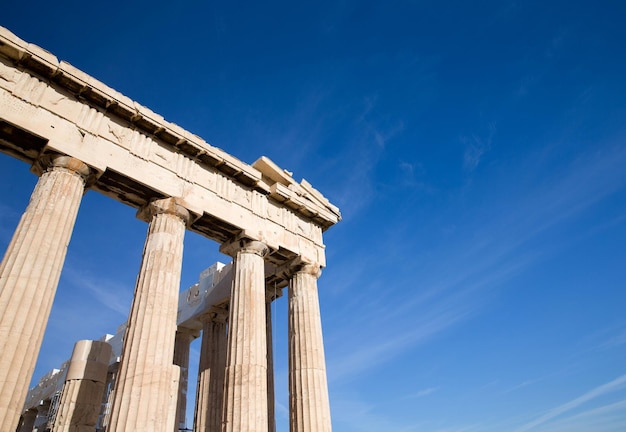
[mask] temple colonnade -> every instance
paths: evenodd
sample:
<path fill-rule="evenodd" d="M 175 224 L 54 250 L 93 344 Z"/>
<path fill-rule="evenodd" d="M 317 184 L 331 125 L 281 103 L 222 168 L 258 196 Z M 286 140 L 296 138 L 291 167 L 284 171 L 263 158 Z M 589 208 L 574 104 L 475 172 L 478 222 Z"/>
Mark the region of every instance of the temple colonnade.
<path fill-rule="evenodd" d="M 115 382 L 111 410 L 106 415 L 108 432 L 173 432 L 185 407 L 179 395 L 186 390 L 189 335 L 182 335 L 176 324 L 185 232 L 191 230 L 221 245 L 220 250 L 233 258 L 233 276 L 227 316 L 220 310 L 207 315 L 201 325 L 206 354 L 200 378 L 202 394 L 198 394 L 198 421 L 205 431 L 216 431 L 219 414 L 220 432 L 273 431 L 274 421 L 271 337 L 266 283 L 288 286 L 290 423 L 292 432 L 325 432 L 331 427 L 317 284 L 321 269 L 326 265 L 323 232 L 341 219 L 340 210 L 304 179 L 297 183 L 291 174 L 263 156 L 249 165 L 187 131 L 39 47 L 26 42 L 0 26 L 0 151 L 28 163 L 39 179 L 0 265 L 0 430 L 28 429 L 34 412 L 22 411 L 83 195 L 88 191 L 98 192 L 134 208 L 148 228 Z M 88 388 L 82 381 L 102 381 L 89 373 L 84 377 L 77 373 L 64 388 Z M 59 396 L 70 404 L 81 398 L 68 394 Z M 82 417 L 63 410 L 63 420 Z M 94 347 L 91 360 L 104 352 Z"/>
<path fill-rule="evenodd" d="M 148 223 L 148 232 L 126 332 L 122 357 L 117 375 L 108 431 L 177 431 L 181 410 L 180 386 L 182 366 L 186 371 L 189 360 L 189 343 L 195 336 L 177 331 L 176 320 L 185 228 L 190 214 L 174 197 L 151 202 L 137 214 Z M 1 300 L 0 307 L 0 345 L 15 348 L 3 350 L 0 359 L 3 425 L 15 422 L 23 414 L 21 430 L 27 430 L 32 412 L 22 413 L 22 407 L 45 327 L 45 320 L 24 319 L 33 316 L 48 318 L 74 221 L 90 173 L 85 164 L 66 156 L 46 157 L 47 162 L 0 267 Z M 233 282 L 228 310 L 214 309 L 203 317 L 202 346 L 196 414 L 196 431 L 275 431 L 273 413 L 273 378 L 271 368 L 271 318 L 269 314 L 272 298 L 266 289 L 264 256 L 269 252 L 266 244 L 240 236 L 220 248 L 233 257 Z M 291 431 L 330 431 L 330 415 L 317 289 L 320 266 L 295 260 L 292 265 L 281 269 L 289 280 L 289 371 Z"/>

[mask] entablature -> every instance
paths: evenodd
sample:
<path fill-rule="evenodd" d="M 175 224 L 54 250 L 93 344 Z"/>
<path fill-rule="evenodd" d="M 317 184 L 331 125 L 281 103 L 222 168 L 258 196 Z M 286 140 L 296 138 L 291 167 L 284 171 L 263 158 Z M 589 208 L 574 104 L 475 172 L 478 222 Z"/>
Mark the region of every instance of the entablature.
<path fill-rule="evenodd" d="M 23 41 L 4 28 L 0 27 L 0 150 L 33 164 L 46 152 L 71 155 L 89 165 L 97 174 L 97 179 L 91 188 L 139 209 L 151 200 L 177 196 L 194 216 L 188 228 L 222 243 L 238 235 L 266 242 L 271 250 L 268 261 L 278 265 L 300 256 L 325 264 L 322 232 L 342 219 L 339 210 L 305 180 L 299 183 L 267 157 L 262 157 L 250 166 L 155 113 L 39 47 Z"/>
<path fill-rule="evenodd" d="M 60 61 L 52 54 L 36 45 L 25 42 L 5 28 L 0 27 L 0 58 L 4 58 L 18 70 L 35 77 L 55 89 L 60 94 L 65 94 L 96 111 L 82 117 L 103 115 L 124 127 L 142 134 L 161 145 L 168 147 L 203 167 L 214 169 L 233 181 L 258 192 L 286 206 L 295 213 L 320 226 L 324 231 L 342 219 L 339 210 L 303 179 L 299 185 L 289 174 L 289 180 L 285 182 L 285 176 L 267 175 L 271 171 L 284 172 L 266 157 L 262 157 L 253 164 L 249 165 L 175 124 L 167 121 L 161 116 L 64 61 Z M 0 80 L 5 80 L 4 87 L 19 97 L 18 79 L 7 62 L 1 62 L 0 67 Z M 80 119 L 70 115 L 65 119 L 75 121 L 84 134 L 95 132 L 81 125 Z M 30 98 L 34 85 L 30 85 L 25 96 Z"/>

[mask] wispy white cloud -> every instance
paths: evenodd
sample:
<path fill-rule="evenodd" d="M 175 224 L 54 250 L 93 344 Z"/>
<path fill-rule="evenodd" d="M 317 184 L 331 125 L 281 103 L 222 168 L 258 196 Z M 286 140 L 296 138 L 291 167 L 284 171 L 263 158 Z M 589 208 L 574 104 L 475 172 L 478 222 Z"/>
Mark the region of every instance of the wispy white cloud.
<path fill-rule="evenodd" d="M 489 219 L 465 222 L 463 228 L 458 228 L 454 255 L 447 254 L 445 261 L 447 267 L 453 266 L 457 270 L 453 279 L 446 275 L 446 284 L 437 283 L 431 284 L 443 286 L 457 285 L 479 275 L 495 275 L 503 269 L 510 268 L 501 276 L 506 277 L 559 248 L 566 247 L 564 243 L 549 242 L 520 255 L 523 246 L 535 240 L 552 228 L 579 215 L 603 199 L 626 186 L 626 173 L 622 168 L 626 163 L 626 148 L 614 146 L 581 156 L 562 169 L 554 173 L 552 178 L 535 185 L 513 199 L 509 196 L 501 196 L 486 204 L 492 211 L 488 214 Z M 595 230 L 594 226 L 588 226 L 588 230 Z M 532 156 L 527 164 L 532 164 Z M 576 236 L 568 239 L 576 241 Z"/>
<path fill-rule="evenodd" d="M 626 186 L 626 175 L 622 168 L 626 162 L 626 148 L 606 146 L 560 166 L 551 176 L 515 195 L 492 195 L 484 205 L 490 209 L 489 220 L 464 215 L 464 219 L 456 221 L 453 236 L 426 256 L 415 255 L 407 231 L 414 231 L 414 221 L 407 222 L 406 231 L 397 223 L 384 244 L 378 246 L 386 254 L 376 254 L 374 262 L 360 261 L 358 249 L 351 257 L 356 277 L 346 279 L 346 283 L 358 285 L 342 311 L 341 327 L 335 327 L 326 342 L 333 352 L 329 357 L 328 372 L 334 385 L 363 376 L 374 368 L 391 361 L 410 349 L 428 341 L 480 312 L 489 300 L 489 290 L 502 288 L 510 278 L 534 264 L 576 241 L 576 237 L 567 237 L 562 241 L 537 242 L 553 228 L 578 217 L 597 203 Z M 522 416 L 517 422 L 507 421 L 504 428 L 491 427 L 496 421 L 487 424 L 459 425 L 455 430 L 469 430 L 484 431 L 511 430 L 529 417 Z M 535 384 L 545 378 L 527 380 L 508 389 L 506 393 Z M 400 292 L 389 290 L 390 286 L 404 287 Z M 540 247 L 526 248 L 530 243 L 539 243 Z M 443 424 L 439 429 L 431 426 L 428 430 L 446 430 Z M 529 155 L 528 166 L 532 166 L 533 155 Z M 560 415 L 561 411 L 550 411 L 554 417 Z M 398 271 L 399 264 L 410 271 Z M 584 403 L 584 398 L 573 401 L 578 404 Z M 621 333 L 613 342 L 620 343 Z M 377 328 L 383 322 L 384 331 Z M 373 415 L 376 408 L 370 407 Z"/>
<path fill-rule="evenodd" d="M 570 413 L 570 411 L 562 412 L 559 416 L 533 426 L 528 429 L 519 429 L 519 423 L 527 420 L 528 416 L 523 414 L 483 421 L 479 423 L 445 425 L 429 427 L 425 430 L 436 432 L 458 432 L 462 431 L 485 432 L 518 431 L 547 432 L 615 432 L 625 430 L 626 422 L 626 399 L 620 398 L 615 401 Z M 523 427 L 531 423 L 527 421 Z"/>
<path fill-rule="evenodd" d="M 610 348 L 619 347 L 625 345 L 626 345 L 626 330 L 622 329 L 620 333 L 611 337 L 600 344 L 600 348 Z"/>
<path fill-rule="evenodd" d="M 79 270 L 70 265 L 66 265 L 64 269 L 64 275 L 68 281 L 79 289 L 85 289 L 104 307 L 116 312 L 120 315 L 120 325 L 128 316 L 133 293 L 133 288 L 113 280 L 95 276 L 85 271 Z"/>
<path fill-rule="evenodd" d="M 523 432 L 531 430 L 549 421 L 582 405 L 592 400 L 609 393 L 622 389 L 626 387 L 626 375 L 623 375 L 609 382 L 599 386 L 584 394 L 568 402 L 553 408 L 536 419 L 523 425 L 515 430 L 515 432 Z"/>
<path fill-rule="evenodd" d="M 563 372 L 565 368 L 561 368 L 558 372 L 544 376 L 525 380 L 520 383 L 508 388 L 501 393 L 503 394 L 512 393 L 512 392 L 531 386 L 544 381 L 551 377 L 555 375 Z"/>
<path fill-rule="evenodd" d="M 387 414 L 374 404 L 364 402 L 349 395 L 342 395 L 342 397 L 333 400 L 333 424 L 343 426 L 342 430 L 348 430 L 356 432 L 378 432 L 383 431 L 406 432 L 424 430 L 421 423 L 407 422 L 402 419 L 395 418 Z"/>
<path fill-rule="evenodd" d="M 418 391 L 414 393 L 404 396 L 402 399 L 412 399 L 421 398 L 429 395 L 437 391 L 439 389 L 435 387 L 429 387 L 431 388 L 426 388 Z"/>
<path fill-rule="evenodd" d="M 352 114 L 354 132 L 351 137 L 349 142 L 345 143 L 345 153 L 332 159 L 326 169 L 339 169 L 345 175 L 335 187 L 334 202 L 342 209 L 344 220 L 349 219 L 370 203 L 376 197 L 376 189 L 374 172 L 382 156 L 389 141 L 398 137 L 404 130 L 404 122 L 401 118 L 383 121 L 373 115 L 378 98 L 374 95 L 363 98 L 359 114 Z"/>
<path fill-rule="evenodd" d="M 328 367 L 330 380 L 341 380 L 356 376 L 366 371 L 392 359 L 409 348 L 425 341 L 468 317 L 473 311 L 473 305 L 462 301 L 458 298 L 453 298 L 438 305 L 429 305 L 428 309 L 418 313 L 414 311 L 408 315 L 390 313 L 389 317 L 381 317 L 380 321 L 387 324 L 384 332 L 367 333 L 367 343 L 362 343 L 361 338 L 353 336 L 351 340 L 355 342 L 354 344 L 343 343 L 343 348 L 337 347 Z M 345 341 L 351 339 L 340 338 Z M 420 316 L 416 320 L 415 316 Z"/>
<path fill-rule="evenodd" d="M 289 411 L 288 407 L 284 405 L 284 404 L 277 401 L 276 400 L 275 407 L 275 411 L 277 415 L 278 416 L 285 419 L 290 417 L 289 416 Z"/>
<path fill-rule="evenodd" d="M 537 432 L 613 432 L 626 430 L 626 399 L 621 400 L 586 410 L 582 412 L 556 420 L 547 424 L 540 426 Z"/>
<path fill-rule="evenodd" d="M 461 141 L 465 146 L 463 165 L 464 169 L 468 172 L 472 172 L 477 168 L 486 152 L 487 152 L 491 149 L 493 138 L 496 131 L 495 123 L 490 123 L 488 126 L 488 130 L 485 136 L 481 136 L 474 134 L 467 136 L 462 136 Z"/>
<path fill-rule="evenodd" d="M 286 118 L 281 122 L 273 126 L 263 123 L 254 126 L 255 131 L 266 143 L 264 152 L 269 152 L 270 159 L 275 156 L 281 158 L 281 163 L 287 164 L 284 169 L 302 171 L 301 166 L 306 164 L 312 154 L 316 154 L 323 139 L 323 132 L 328 121 L 327 104 L 333 89 L 328 88 L 316 87 L 304 95 L 292 112 L 285 114 Z"/>
<path fill-rule="evenodd" d="M 425 178 L 425 171 L 423 165 L 419 162 L 409 162 L 402 160 L 398 164 L 398 173 L 397 178 L 393 178 L 393 184 L 389 187 L 396 188 L 406 188 L 423 191 L 430 194 L 434 194 L 437 190 L 434 186 L 426 182 Z"/>
<path fill-rule="evenodd" d="M 394 124 L 388 127 L 383 127 L 370 123 L 366 123 L 368 127 L 368 130 L 373 140 L 379 147 L 383 148 L 387 145 L 388 141 L 392 139 L 402 132 L 405 128 L 404 123 L 401 119 Z"/>

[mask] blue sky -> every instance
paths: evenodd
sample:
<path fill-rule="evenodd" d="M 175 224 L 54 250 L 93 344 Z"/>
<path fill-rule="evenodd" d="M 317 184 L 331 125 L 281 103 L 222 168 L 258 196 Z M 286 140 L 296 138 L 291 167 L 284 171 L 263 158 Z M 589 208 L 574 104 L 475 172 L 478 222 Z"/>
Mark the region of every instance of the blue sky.
<path fill-rule="evenodd" d="M 626 61 L 624 56 L 626 4 L 616 1 L 353 2 L 142 2 L 20 2 L 4 1 L 0 24 L 249 164 L 263 154 L 311 183 L 341 209 L 345 220 L 325 233 L 328 266 L 319 280 L 334 431 L 339 432 L 399 431 L 462 432 L 616 432 L 626 430 L 626 145 Z M 90 191 L 83 200 L 36 373 L 41 375 L 70 356 L 74 341 L 111 332 L 126 319 L 147 227 L 129 208 Z M 0 154 L 0 247 L 4 251 L 37 179 L 24 164 Z M 288 431 L 287 406 L 286 304 L 284 298 L 275 303 L 275 327 L 278 431 Z M 182 288 L 192 285 L 202 270 L 217 260 L 227 261 L 212 241 L 187 233 Z"/>

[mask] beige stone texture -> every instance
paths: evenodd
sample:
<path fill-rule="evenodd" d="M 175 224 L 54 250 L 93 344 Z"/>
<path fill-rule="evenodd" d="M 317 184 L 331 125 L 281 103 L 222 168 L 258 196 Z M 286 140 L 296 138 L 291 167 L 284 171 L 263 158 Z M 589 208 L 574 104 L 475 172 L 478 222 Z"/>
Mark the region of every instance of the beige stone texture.
<path fill-rule="evenodd" d="M 320 270 L 318 265 L 305 264 L 299 266 L 294 273 L 289 286 L 288 307 L 289 345 L 289 387 L 290 409 L 290 432 L 328 432 L 332 431 L 321 321 L 317 285 Z"/>
<path fill-rule="evenodd" d="M 202 318 L 203 322 L 201 349 L 199 367 L 194 432 L 222 432 L 222 412 L 224 396 L 224 389 L 227 341 L 226 323 L 228 311 L 223 311 L 207 314 Z"/>
<path fill-rule="evenodd" d="M 110 420 L 109 432 L 172 432 L 175 426 L 180 368 L 173 364 L 174 348 L 185 226 L 189 217 L 188 212 L 173 199 L 169 198 L 152 202 L 140 213 L 140 217 L 150 222 L 127 328 Z"/>
<path fill-rule="evenodd" d="M 267 377 L 267 353 L 266 336 L 264 258 L 268 251 L 267 246 L 261 242 L 242 239 L 237 239 L 222 247 L 222 251 L 233 255 L 233 272 L 234 276 L 230 301 L 227 362 L 226 370 L 223 423 L 223 432 L 268 432 Z"/>
<path fill-rule="evenodd" d="M 0 28 L 0 119 L 45 139 L 45 148 L 76 157 L 103 174 L 94 185 L 94 189 L 138 207 L 143 206 L 148 198 L 158 196 L 176 196 L 182 199 L 186 208 L 200 216 L 189 228 L 222 243 L 239 232 L 245 232 L 248 237 L 266 243 L 270 249 L 288 251 L 289 259 L 298 256 L 324 265 L 325 258 L 322 232 L 340 220 L 339 210 L 304 180 L 299 183 L 267 158 L 262 157 L 251 165 L 244 163 L 117 92 L 65 62 L 61 62 L 38 47 L 25 43 L 4 28 Z M 17 143 L 12 143 L 6 150 L 25 160 L 32 158 L 32 154 Z M 119 182 L 144 185 L 146 189 L 120 188 Z M 17 69 L 14 61 L 27 58 Z M 215 220 L 225 221 L 226 225 L 213 224 Z"/>
<path fill-rule="evenodd" d="M 65 383 L 61 395 L 52 428 L 53 432 L 95 432 L 98 418 L 100 412 L 106 384 L 108 365 L 110 360 L 112 349 L 108 343 L 99 341 L 83 340 L 76 343 L 70 360 Z"/>
<path fill-rule="evenodd" d="M 141 210 L 138 215 L 150 223 L 128 326 L 107 432 L 136 431 L 172 431 L 180 421 L 185 406 L 176 404 L 186 385 L 184 350 L 175 350 L 176 321 L 184 231 L 188 229 L 223 244 L 222 251 L 234 257 L 221 432 L 274 431 L 271 319 L 265 296 L 264 265 L 283 270 L 296 260 L 326 266 L 322 233 L 341 219 L 340 211 L 304 179 L 299 182 L 264 156 L 249 165 L 224 152 L 35 45 L 27 43 L 0 26 L 0 151 L 30 163 L 43 174 L 0 267 L 0 423 L 11 432 L 15 431 L 46 324 L 84 186 Z M 292 431 L 331 431 L 316 278 L 303 266 L 290 283 L 290 379 Z M 53 170 L 37 162 L 42 154 L 66 154 Z M 275 271 L 268 279 L 284 287 L 287 279 Z"/>
<path fill-rule="evenodd" d="M 80 203 L 85 189 L 85 180 L 89 172 L 88 167 L 75 159 L 64 157 L 51 157 L 35 188 L 28 206 L 20 221 L 0 266 L 0 348 L 0 425 L 7 430 L 15 430 L 18 422 L 41 344 Z"/>

